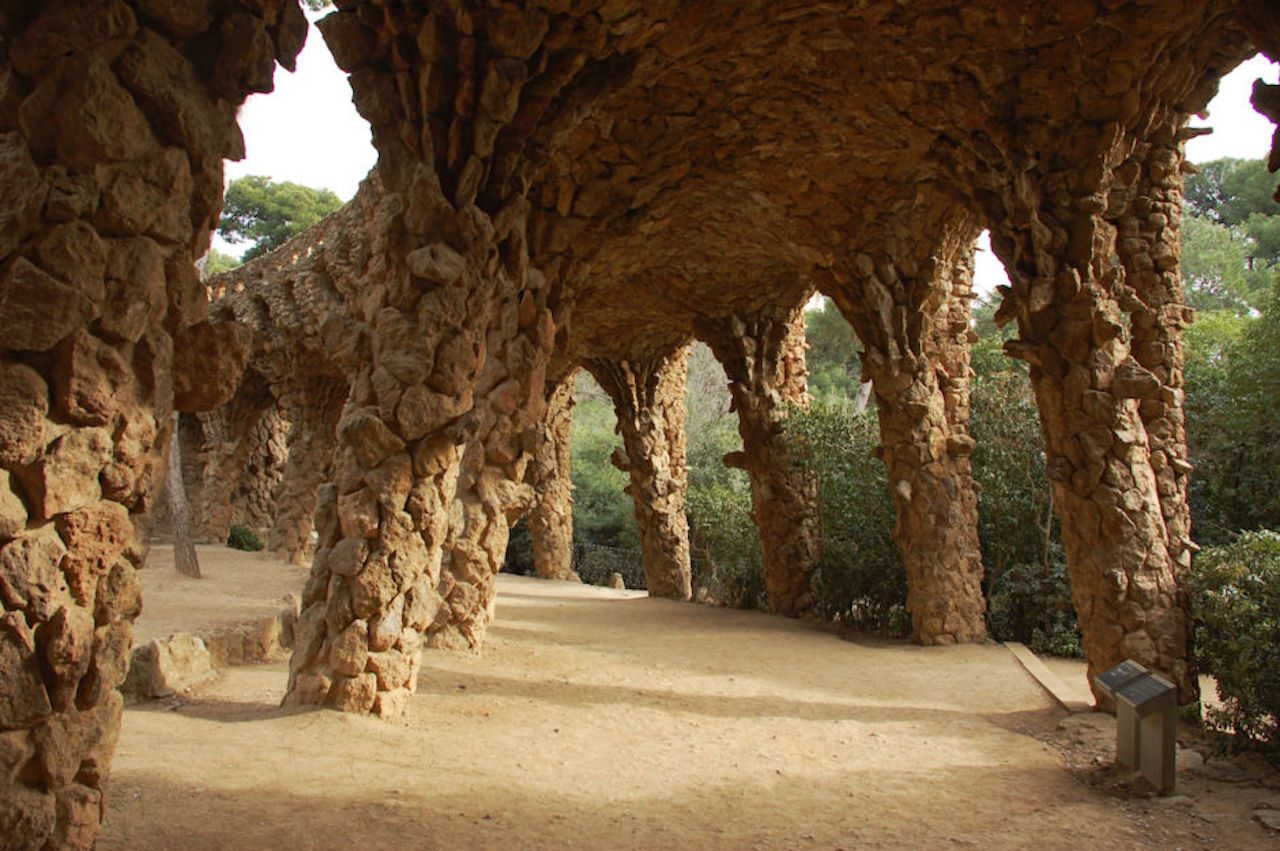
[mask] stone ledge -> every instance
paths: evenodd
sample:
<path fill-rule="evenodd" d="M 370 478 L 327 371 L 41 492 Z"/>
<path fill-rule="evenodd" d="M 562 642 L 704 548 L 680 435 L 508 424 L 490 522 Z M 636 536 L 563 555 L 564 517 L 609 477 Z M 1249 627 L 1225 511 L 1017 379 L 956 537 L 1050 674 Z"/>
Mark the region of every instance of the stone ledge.
<path fill-rule="evenodd" d="M 1044 665 L 1028 648 L 1017 642 L 1004 642 L 1004 646 L 1008 649 L 1024 668 L 1053 698 L 1061 706 L 1069 712 L 1092 712 L 1095 708 L 1093 701 L 1070 687 Z"/>
<path fill-rule="evenodd" d="M 292 647 L 294 626 L 298 616 L 298 601 L 292 597 L 276 615 L 234 625 L 218 627 L 192 633 L 180 632 L 163 639 L 154 639 L 134 648 L 129 671 L 121 690 L 128 702 L 139 702 L 176 694 L 217 676 L 220 671 L 232 666 L 261 663 Z"/>

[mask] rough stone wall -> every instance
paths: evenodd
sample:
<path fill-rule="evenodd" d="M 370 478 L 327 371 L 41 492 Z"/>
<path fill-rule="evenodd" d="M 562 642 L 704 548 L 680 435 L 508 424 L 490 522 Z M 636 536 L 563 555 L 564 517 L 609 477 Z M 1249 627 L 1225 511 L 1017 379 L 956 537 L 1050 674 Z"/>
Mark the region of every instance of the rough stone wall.
<path fill-rule="evenodd" d="M 198 370 L 230 378 L 236 364 L 198 361 L 218 338 L 202 325 L 206 301 L 193 262 L 207 247 L 222 190 L 222 159 L 244 153 L 234 111 L 248 92 L 270 90 L 276 60 L 290 64 L 305 35 L 305 21 L 296 3 L 268 0 L 240 9 L 219 4 L 60 0 L 43 3 L 7 3 L 0 12 L 0 204 L 0 602 L 0 844 L 10 847 L 89 848 L 104 810 L 103 788 L 118 734 L 122 702 L 117 687 L 124 677 L 140 595 L 135 572 L 144 557 L 137 530 L 163 472 L 174 407 L 192 409 L 209 400 L 189 397 Z"/>
<path fill-rule="evenodd" d="M 573 529 L 571 463 L 571 438 L 574 392 L 578 371 L 573 369 L 567 377 L 550 384 L 546 414 L 538 429 L 538 446 L 529 472 L 534 491 L 534 505 L 527 517 L 533 546 L 535 571 L 538 576 L 549 579 L 579 581 L 579 577 L 572 569 Z"/>
<path fill-rule="evenodd" d="M 267 541 L 267 548 L 281 559 L 297 564 L 303 564 L 311 548 L 311 540 L 320 487 L 329 480 L 336 443 L 337 422 L 348 393 L 345 383 L 331 379 L 317 378 L 308 384 L 305 392 L 290 394 L 281 402 L 289 421 L 286 456 L 279 483 L 273 495 L 274 515 Z"/>
<path fill-rule="evenodd" d="M 423 635 L 439 620 L 481 624 L 490 607 L 485 596 L 501 559 L 511 509 L 533 444 L 522 437 L 542 416 L 546 364 L 555 338 L 556 278 L 530 266 L 526 238 L 527 128 L 544 116 L 559 93 L 583 68 L 587 47 L 574 47 L 572 26 L 553 65 L 540 50 L 548 31 L 548 14 L 539 10 L 365 6 L 340 9 L 320 25 L 339 65 L 350 72 L 357 108 L 372 124 L 381 192 L 368 218 L 367 269 L 357 288 L 340 285 L 354 337 L 350 395 L 339 422 L 333 487 L 324 489 L 318 513 L 321 540 L 304 598 L 287 700 L 386 715 L 400 712 L 413 689 Z"/>
<path fill-rule="evenodd" d="M 1184 385 L 1183 329 L 1192 320 L 1192 311 L 1183 305 L 1183 290 L 1179 269 L 1181 249 L 1180 234 L 1183 201 L 1184 161 L 1180 128 L 1171 126 L 1151 132 L 1148 138 L 1120 168 L 1107 206 L 1117 237 L 1116 250 L 1125 270 L 1124 286 L 1118 289 L 1120 307 L 1128 313 L 1132 362 L 1123 363 L 1113 382 L 1120 392 L 1135 399 L 1146 434 L 1150 465 L 1155 476 L 1156 493 L 1165 525 L 1169 559 L 1178 581 L 1176 607 L 1190 611 L 1186 581 L 1192 560 L 1191 518 L 1187 495 L 1190 471 L 1183 411 Z"/>
<path fill-rule="evenodd" d="M 274 513 L 272 495 L 277 485 L 287 444 L 287 424 L 282 419 L 272 397 L 258 398 L 239 394 L 221 408 L 200 416 L 203 440 L 199 454 L 202 470 L 201 484 L 193 500 L 193 518 L 197 539 L 206 543 L 224 543 L 231 525 L 239 524 L 263 532 L 269 527 Z"/>
<path fill-rule="evenodd" d="M 760 534 L 766 583 L 771 609 L 794 618 L 814 609 L 812 581 L 819 564 L 821 546 L 816 481 L 812 473 L 793 464 L 781 438 L 790 406 L 808 406 L 804 308 L 809 292 L 790 309 L 774 309 L 747 316 L 734 315 L 697 322 L 698 333 L 724 367 L 738 420 L 744 450 L 726 458 L 726 463 L 744 467 L 750 476 L 754 521 Z"/>
<path fill-rule="evenodd" d="M 879 254 L 859 252 L 852 257 L 847 283 L 833 285 L 828 292 L 854 327 L 863 346 L 862 374 L 872 382 L 882 438 L 877 453 L 886 466 L 897 515 L 894 533 L 906 567 L 913 639 L 926 645 L 976 641 L 986 638 L 981 556 L 977 531 L 977 493 L 969 457 L 975 443 L 968 434 L 973 243 L 977 231 L 971 216 L 941 205 L 896 221 L 879 242 Z"/>
<path fill-rule="evenodd" d="M 630 482 L 626 489 L 633 500 L 641 541 L 643 563 L 649 595 L 679 599 L 691 598 L 691 569 L 686 508 L 688 481 L 684 434 L 685 396 L 689 347 L 685 345 L 668 354 L 625 360 L 591 360 L 586 365 L 613 402 L 624 444 L 611 458 L 616 467 L 629 474 Z"/>

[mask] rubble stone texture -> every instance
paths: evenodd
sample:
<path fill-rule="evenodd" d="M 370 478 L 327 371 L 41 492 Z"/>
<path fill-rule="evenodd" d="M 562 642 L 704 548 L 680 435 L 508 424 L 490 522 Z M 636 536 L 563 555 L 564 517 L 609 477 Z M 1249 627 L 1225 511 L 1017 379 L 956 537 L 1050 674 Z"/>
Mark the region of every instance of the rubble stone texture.
<path fill-rule="evenodd" d="M 812 582 L 819 564 L 820 548 L 816 479 L 811 472 L 793 464 L 781 436 L 790 407 L 808 405 L 804 307 L 810 293 L 806 292 L 788 309 L 774 309 L 747 316 L 735 315 L 697 322 L 698 336 L 709 345 L 726 372 L 744 448 L 725 461 L 745 468 L 751 481 L 753 518 L 760 534 L 767 591 L 772 610 L 792 617 L 811 612 L 815 603 Z"/>
<path fill-rule="evenodd" d="M 691 598 L 691 572 L 689 534 L 686 512 L 688 481 L 684 434 L 685 398 L 689 348 L 686 344 L 670 353 L 633 360 L 591 360 L 586 366 L 613 401 L 623 443 L 610 460 L 630 477 L 626 492 L 632 497 L 641 543 L 643 564 L 649 595 L 685 600 Z"/>
<path fill-rule="evenodd" d="M 862 374 L 873 383 L 881 434 L 878 455 L 886 466 L 898 517 L 893 534 L 901 550 L 908 579 L 908 607 L 914 640 L 927 645 L 977 641 L 985 637 L 982 565 L 977 530 L 978 496 L 969 457 L 975 443 L 968 434 L 973 244 L 977 234 L 973 219 L 942 207 L 930 210 L 939 217 L 911 216 L 884 235 L 875 255 L 860 251 L 851 258 L 849 281 L 831 292 L 836 303 L 854 327 L 863 345 Z"/>
<path fill-rule="evenodd" d="M 534 489 L 534 505 L 527 517 L 533 546 L 535 572 L 540 577 L 557 580 L 580 581 L 572 566 L 573 527 L 570 437 L 577 370 L 573 370 L 569 375 L 550 385 L 546 414 L 539 428 L 537 450 L 529 473 Z"/>
<path fill-rule="evenodd" d="M 372 130 L 379 165 L 349 210 L 354 226 L 328 230 L 312 277 L 282 277 L 326 296 L 325 310 L 287 315 L 304 296 L 245 298 L 241 307 L 269 308 L 247 355 L 279 421 L 289 399 L 307 399 L 294 343 L 314 337 L 346 392 L 316 513 L 319 542 L 295 635 L 288 701 L 391 716 L 405 708 L 425 643 L 476 645 L 492 615 L 492 585 L 512 519 L 536 504 L 529 472 L 540 443 L 551 360 L 612 366 L 638 510 L 652 512 L 653 591 L 688 595 L 687 530 L 675 521 L 683 497 L 678 350 L 700 319 L 756 315 L 799 281 L 815 281 L 859 328 L 875 386 L 920 641 L 972 640 L 981 635 L 965 424 L 965 251 L 975 229 L 986 225 L 1013 280 L 1001 316 L 1019 329 L 1009 353 L 1029 360 L 1087 653 L 1094 672 L 1128 655 L 1177 679 L 1183 700 L 1192 698 L 1181 579 L 1187 529 L 1180 410 L 1176 228 L 1178 129 L 1208 102 L 1220 77 L 1258 48 L 1280 57 L 1280 14 L 1269 0 L 1134 0 L 709 3 L 668 0 L 394 3 L 342 0 L 320 26 Z M 224 394 L 246 352 L 212 326 L 246 317 L 232 304 L 209 324 L 195 266 L 218 212 L 224 158 L 244 153 L 234 111 L 249 91 L 269 90 L 276 61 L 289 66 L 306 33 L 299 5 L 283 0 L 15 0 L 0 7 L 0 577 L 0 835 L 34 847 L 88 847 L 95 833 L 115 734 L 142 553 L 135 527 L 152 503 L 175 406 L 198 410 Z M 1261 87 L 1255 100 L 1269 116 L 1280 112 L 1273 89 Z M 321 474 L 309 466 L 293 493 Z"/>
<path fill-rule="evenodd" d="M 267 0 L 239 8 L 230 4 L 55 0 L 43 3 L 9 3 L 0 13 L 4 47 L 0 70 L 0 465 L 8 508 L 0 544 L 0 847 L 90 848 L 105 808 L 103 791 L 122 717 L 120 692 L 140 602 L 136 572 L 144 555 L 137 531 L 162 480 L 175 407 L 196 410 L 226 401 L 247 350 L 238 331 L 225 336 L 204 326 L 206 299 L 193 264 L 205 252 L 220 204 L 223 159 L 244 152 L 234 113 L 248 92 L 269 90 L 276 61 L 290 66 L 306 32 L 297 4 Z"/>

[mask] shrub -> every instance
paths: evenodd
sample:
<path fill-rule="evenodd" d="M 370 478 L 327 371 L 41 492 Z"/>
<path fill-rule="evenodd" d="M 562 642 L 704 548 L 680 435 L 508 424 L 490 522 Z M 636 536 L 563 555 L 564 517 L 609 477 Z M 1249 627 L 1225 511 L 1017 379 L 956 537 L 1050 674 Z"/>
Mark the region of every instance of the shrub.
<path fill-rule="evenodd" d="M 526 576 L 536 575 L 532 537 L 527 518 L 521 518 L 511 529 L 501 571 L 510 574 Z"/>
<path fill-rule="evenodd" d="M 706 588 L 712 600 L 736 608 L 766 608 L 767 596 L 758 533 L 752 518 L 751 494 L 745 473 L 739 470 L 724 470 L 724 481 L 701 483 L 696 475 L 689 492 L 688 507 L 694 587 Z"/>
<path fill-rule="evenodd" d="M 1082 653 L 1064 557 L 1059 547 L 1053 546 L 1047 562 L 1015 564 L 995 575 L 989 583 L 987 620 L 991 636 L 997 640 L 1024 642 L 1037 653 L 1065 657 L 1080 657 Z"/>
<path fill-rule="evenodd" d="M 572 562 L 573 569 L 585 584 L 607 586 L 612 573 L 620 573 L 627 588 L 633 590 L 647 590 L 647 578 L 644 574 L 641 551 L 637 548 L 616 548 L 575 541 L 573 545 Z"/>
<path fill-rule="evenodd" d="M 910 622 L 906 612 L 906 579 L 900 553 L 892 537 L 895 515 L 884 465 L 871 454 L 879 439 L 878 421 L 873 411 L 858 413 L 845 401 L 818 401 L 806 410 L 794 410 L 787 424 L 786 434 L 795 462 L 817 472 L 823 547 L 817 586 L 819 604 L 826 617 L 856 629 L 901 636 L 909 632 Z"/>
<path fill-rule="evenodd" d="M 264 549 L 264 543 L 259 535 L 249 527 L 237 524 L 230 527 L 226 545 L 230 548 L 244 551 L 255 552 Z"/>
<path fill-rule="evenodd" d="M 1203 671 L 1214 676 L 1224 708 L 1207 712 L 1208 726 L 1224 733 L 1234 733 L 1236 744 L 1252 743 L 1280 752 L 1280 535 L 1272 531 L 1244 532 L 1231 544 L 1204 550 L 1196 559 L 1192 573 L 1193 610 L 1196 617 L 1195 636 L 1196 654 Z"/>

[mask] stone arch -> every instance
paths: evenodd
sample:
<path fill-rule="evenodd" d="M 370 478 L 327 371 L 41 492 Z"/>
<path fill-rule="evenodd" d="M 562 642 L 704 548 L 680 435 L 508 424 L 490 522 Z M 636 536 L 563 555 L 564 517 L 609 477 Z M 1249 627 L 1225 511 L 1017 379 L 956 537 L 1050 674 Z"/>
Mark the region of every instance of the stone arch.
<path fill-rule="evenodd" d="M 757 311 L 776 282 L 825 278 L 851 316 L 881 288 L 934 279 L 886 225 L 916 221 L 915 186 L 942 186 L 986 220 L 1012 279 L 1005 316 L 1019 325 L 1011 353 L 1030 360 L 1091 668 L 1131 655 L 1175 677 L 1186 700 L 1195 694 L 1186 664 L 1186 616 L 1178 601 L 1179 479 L 1165 486 L 1153 458 L 1178 459 L 1176 425 L 1148 404 L 1149 374 L 1176 391 L 1176 365 L 1141 353 L 1173 339 L 1132 333 L 1150 313 L 1176 326 L 1177 299 L 1148 288 L 1133 307 L 1115 234 L 1131 226 L 1118 198 L 1131 159 L 1152 178 L 1149 201 L 1167 204 L 1172 188 L 1155 178 L 1167 129 L 1205 105 L 1217 77 L 1258 46 L 1280 52 L 1275 5 L 1259 0 L 1183 3 L 1154 16 L 1148 4 L 881 3 L 795 7 L 697 3 L 384 4 L 351 0 L 321 26 L 371 128 L 380 159 L 351 238 L 328 249 L 350 265 L 332 284 L 340 309 L 321 331 L 351 388 L 338 420 L 331 481 L 318 498 L 320 539 L 291 669 L 289 701 L 394 715 L 410 695 L 424 635 L 479 639 L 491 607 L 491 576 L 509 516 L 528 503 L 527 470 L 546 403 L 546 369 L 571 313 L 581 339 L 686 336 L 694 316 Z M 219 357 L 193 260 L 204 252 L 221 193 L 221 159 L 242 152 L 234 111 L 248 92 L 269 89 L 275 62 L 290 65 L 306 30 L 297 2 L 163 4 L 144 0 L 10 2 L 0 14 L 6 46 L 0 114 L 5 216 L 0 242 L 0 584 L 5 756 L 0 819 L 7 832 L 74 848 L 92 843 L 120 710 L 118 692 L 137 604 L 138 522 L 148 509 L 174 409 L 199 410 L 197 375 L 235 370 L 237 357 Z M 1167 238 L 1139 222 L 1132 268 Z M 954 639 L 974 621 L 919 608 Z M 923 349 L 922 315 L 906 310 L 904 340 Z"/>

